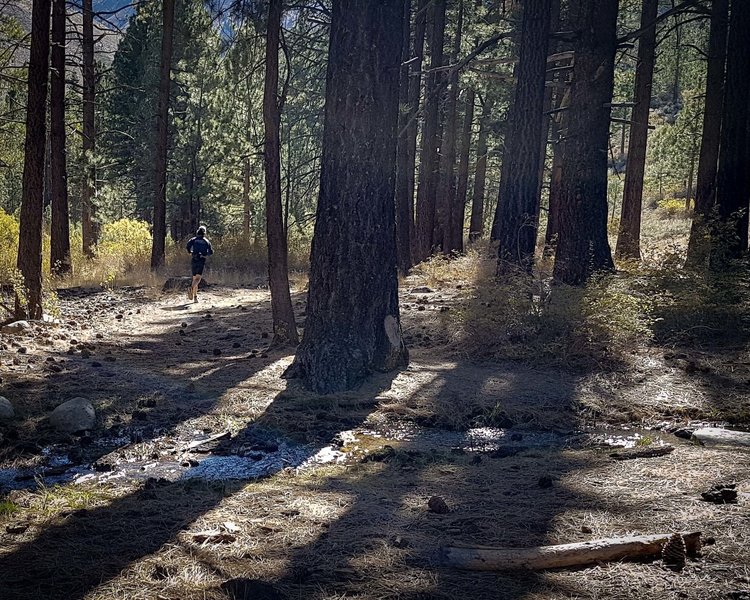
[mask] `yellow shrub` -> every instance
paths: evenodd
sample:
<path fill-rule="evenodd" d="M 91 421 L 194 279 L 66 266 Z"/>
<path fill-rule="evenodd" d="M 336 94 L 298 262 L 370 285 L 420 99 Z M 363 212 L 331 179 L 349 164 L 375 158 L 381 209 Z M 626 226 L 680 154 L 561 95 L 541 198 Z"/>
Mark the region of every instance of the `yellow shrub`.
<path fill-rule="evenodd" d="M 657 202 L 657 206 L 669 216 L 675 216 L 685 212 L 685 200 L 674 198 L 666 198 Z"/>
<path fill-rule="evenodd" d="M 19 225 L 17 220 L 12 216 L 4 212 L 0 207 L 0 280 L 8 280 L 15 269 L 17 257 L 19 234 Z"/>

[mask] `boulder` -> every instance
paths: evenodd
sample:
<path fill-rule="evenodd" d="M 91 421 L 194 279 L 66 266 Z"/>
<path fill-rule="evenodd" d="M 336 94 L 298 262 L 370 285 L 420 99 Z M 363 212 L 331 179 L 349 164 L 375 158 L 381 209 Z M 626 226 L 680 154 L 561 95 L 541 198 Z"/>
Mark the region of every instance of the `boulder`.
<path fill-rule="evenodd" d="M 12 419 L 15 415 L 13 406 L 7 398 L 0 396 L 0 421 L 5 420 Z"/>
<path fill-rule="evenodd" d="M 53 410 L 49 417 L 50 422 L 58 431 L 69 433 L 74 433 L 91 429 L 94 427 L 96 416 L 94 408 L 88 400 L 79 396 L 60 405 Z"/>
<path fill-rule="evenodd" d="M 17 335 L 22 334 L 30 330 L 31 326 L 28 321 L 20 320 L 6 325 L 0 328 L 0 332 L 4 334 L 13 335 Z"/>

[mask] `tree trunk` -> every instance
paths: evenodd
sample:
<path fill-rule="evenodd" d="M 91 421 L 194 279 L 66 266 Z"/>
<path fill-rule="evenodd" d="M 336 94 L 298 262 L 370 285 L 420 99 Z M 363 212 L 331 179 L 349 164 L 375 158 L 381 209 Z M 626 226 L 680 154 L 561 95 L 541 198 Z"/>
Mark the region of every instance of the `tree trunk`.
<path fill-rule="evenodd" d="M 574 44 L 575 55 L 566 140 L 566 159 L 562 171 L 559 235 L 553 274 L 557 280 L 570 285 L 582 285 L 596 272 L 613 270 L 614 266 L 607 236 L 607 189 L 610 112 L 614 80 L 614 61 L 617 44 L 616 29 L 619 0 L 587 0 L 572 7 L 572 23 L 578 34 Z"/>
<path fill-rule="evenodd" d="M 455 172 L 456 164 L 457 108 L 459 89 L 459 74 L 456 70 L 450 75 L 445 107 L 444 127 L 440 149 L 440 181 L 436 197 L 436 207 L 437 211 L 435 223 L 434 243 L 439 246 L 444 254 L 449 254 L 454 250 L 460 249 L 452 247 L 452 232 L 454 228 L 454 220 L 457 216 L 454 206 L 457 187 Z M 453 52 L 449 60 L 451 64 L 456 63 L 460 55 L 463 21 L 463 0 L 459 0 L 457 24 Z"/>
<path fill-rule="evenodd" d="M 552 163 L 550 177 L 550 184 L 548 204 L 548 220 L 545 235 L 545 252 L 550 253 L 556 245 L 559 229 L 560 203 L 562 176 L 562 167 L 564 163 L 565 142 L 562 138 L 562 134 L 565 118 L 564 113 L 560 115 L 560 121 L 553 119 L 551 125 L 551 138 L 554 140 L 553 145 Z"/>
<path fill-rule="evenodd" d="M 451 237 L 451 248 L 459 252 L 463 252 L 463 232 L 465 217 L 465 211 L 468 188 L 470 152 L 471 148 L 471 138 L 474 115 L 475 94 L 474 89 L 470 88 L 466 92 L 466 97 L 464 102 L 465 108 L 461 139 L 461 147 L 458 171 L 457 187 L 453 210 Z"/>
<path fill-rule="evenodd" d="M 175 0 L 162 0 L 163 14 L 163 21 L 160 76 L 156 136 L 156 153 L 152 248 L 151 269 L 156 270 L 163 264 L 165 257 L 166 225 L 166 198 L 168 139 L 168 117 L 170 90 L 170 75 L 173 46 L 173 35 Z"/>
<path fill-rule="evenodd" d="M 446 0 L 434 0 L 431 11 L 432 25 L 429 38 L 430 54 L 430 71 L 427 77 L 425 94 L 421 157 L 416 209 L 416 253 L 414 257 L 415 262 L 420 262 L 429 257 L 433 249 L 437 191 L 440 175 L 439 149 L 441 141 L 440 124 L 440 106 L 444 90 L 444 75 L 433 70 L 443 65 L 443 50 L 445 26 Z"/>
<path fill-rule="evenodd" d="M 46 109 L 49 61 L 50 0 L 34 0 L 32 7 L 32 20 L 31 43 L 28 72 L 28 87 L 23 177 L 22 182 L 22 200 L 20 216 L 20 234 L 17 263 L 24 280 L 24 299 L 17 292 L 15 309 L 16 317 L 38 319 L 42 318 L 42 226 L 46 140 Z"/>
<path fill-rule="evenodd" d="M 95 75 L 94 52 L 93 17 L 92 0 L 83 0 L 82 37 L 82 50 L 83 66 L 82 73 L 83 95 L 83 121 L 82 125 L 83 151 L 83 168 L 84 174 L 81 192 L 81 208 L 82 242 L 84 254 L 89 257 L 93 257 L 93 249 L 97 243 L 98 229 L 95 223 L 95 209 L 94 200 L 96 193 L 96 173 L 94 157 L 96 136 L 95 113 Z"/>
<path fill-rule="evenodd" d="M 399 314 L 395 234 L 395 159 L 398 113 L 398 79 L 401 38 L 402 0 L 334 0 L 333 6 L 327 79 L 321 181 L 312 249 L 307 324 L 293 369 L 318 393 L 330 393 L 355 388 L 371 371 L 390 371 L 406 364 L 408 357 L 402 338 Z"/>
<path fill-rule="evenodd" d="M 643 32 L 639 38 L 638 57 L 635 86 L 635 105 L 632 111 L 621 215 L 616 250 L 616 258 L 624 260 L 640 260 L 640 238 L 642 202 L 651 96 L 656 52 L 656 22 L 659 0 L 643 0 L 640 24 Z"/>
<path fill-rule="evenodd" d="M 410 185 L 410 169 L 412 182 L 414 165 L 409 159 L 409 133 L 408 129 L 409 121 L 413 117 L 410 104 L 410 65 L 406 64 L 410 58 L 411 8 L 411 0 L 403 0 L 402 39 L 402 50 L 399 89 L 399 112 L 397 154 L 396 205 L 397 240 L 397 249 L 399 272 L 406 275 L 411 267 L 411 242 L 413 222 L 412 210 L 413 206 L 413 189 Z"/>
<path fill-rule="evenodd" d="M 251 164 L 250 157 L 246 156 L 243 163 L 243 237 L 249 240 L 252 226 L 252 206 L 250 196 L 251 174 Z"/>
<path fill-rule="evenodd" d="M 729 25 L 728 48 L 732 49 L 728 55 L 726 67 L 725 88 L 716 189 L 716 197 L 720 222 L 712 240 L 710 263 L 713 270 L 725 269 L 731 260 L 740 258 L 748 248 L 748 205 L 750 201 L 750 175 L 747 138 L 748 132 L 748 110 L 750 101 L 750 39 L 747 34 L 750 29 L 750 3 L 745 0 L 732 0 Z"/>
<path fill-rule="evenodd" d="M 415 18 L 413 41 L 413 61 L 410 66 L 409 91 L 409 116 L 406 134 L 407 141 L 406 148 L 406 158 L 407 164 L 403 167 L 408 177 L 409 191 L 407 196 L 410 233 L 410 244 L 409 269 L 414 263 L 414 259 L 418 256 L 416 228 L 414 217 L 415 209 L 414 205 L 418 126 L 419 122 L 418 116 L 419 112 L 421 92 L 421 73 L 424 57 L 424 51 L 428 6 L 428 0 L 418 0 L 417 11 Z"/>
<path fill-rule="evenodd" d="M 269 283 L 271 299 L 274 337 L 272 342 L 276 345 L 297 345 L 299 341 L 291 299 L 288 276 L 288 251 L 282 211 L 280 156 L 280 109 L 278 93 L 278 79 L 279 75 L 278 58 L 282 9 L 282 0 L 271 0 L 269 6 L 268 29 L 266 39 L 266 67 L 263 106 L 263 113 L 265 133 L 264 144 L 264 158 L 266 189 L 266 225 L 268 252 Z"/>
<path fill-rule="evenodd" d="M 532 269 L 537 235 L 537 223 L 540 200 L 540 149 L 543 126 L 546 68 L 552 0 L 526 0 L 523 6 L 522 27 L 517 70 L 517 83 L 507 131 L 496 214 L 499 270 L 509 263 L 529 273 Z"/>
<path fill-rule="evenodd" d="M 708 220 L 715 202 L 715 188 L 719 151 L 724 89 L 724 78 L 727 49 L 728 18 L 729 0 L 713 0 L 710 27 L 705 101 L 702 133 L 698 166 L 694 213 L 687 252 L 686 267 L 695 269 L 705 267 L 709 252 L 709 235 Z"/>
<path fill-rule="evenodd" d="M 484 227 L 484 201 L 486 177 L 488 144 L 487 140 L 489 132 L 489 121 L 493 106 L 493 101 L 488 97 L 484 97 L 482 113 L 480 117 L 476 156 L 476 163 L 472 195 L 472 202 L 469 231 L 469 243 L 475 242 L 482 236 Z"/>
<path fill-rule="evenodd" d="M 50 261 L 52 271 L 58 275 L 63 275 L 71 271 L 68 199 L 66 155 L 65 114 L 65 67 L 66 17 L 65 0 L 54 0 L 52 11 L 52 46 L 51 55 L 50 100 L 51 188 L 52 195 L 51 208 L 51 238 Z"/>

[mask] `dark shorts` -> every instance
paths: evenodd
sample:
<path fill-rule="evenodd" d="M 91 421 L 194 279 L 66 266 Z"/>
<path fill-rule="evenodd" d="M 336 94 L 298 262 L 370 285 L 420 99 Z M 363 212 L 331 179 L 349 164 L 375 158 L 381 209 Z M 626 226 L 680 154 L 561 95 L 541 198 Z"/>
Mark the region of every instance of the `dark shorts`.
<path fill-rule="evenodd" d="M 193 259 L 191 262 L 191 270 L 193 276 L 198 275 L 202 275 L 204 269 L 205 263 L 205 259 Z"/>

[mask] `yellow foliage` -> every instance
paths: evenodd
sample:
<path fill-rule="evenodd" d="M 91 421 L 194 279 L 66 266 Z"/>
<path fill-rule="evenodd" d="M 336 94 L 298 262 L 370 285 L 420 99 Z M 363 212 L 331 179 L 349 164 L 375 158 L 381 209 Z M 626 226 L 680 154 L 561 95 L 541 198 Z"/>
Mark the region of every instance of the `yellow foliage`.
<path fill-rule="evenodd" d="M 674 198 L 665 198 L 665 199 L 657 201 L 658 208 L 665 212 L 670 217 L 685 213 L 685 200 Z"/>

